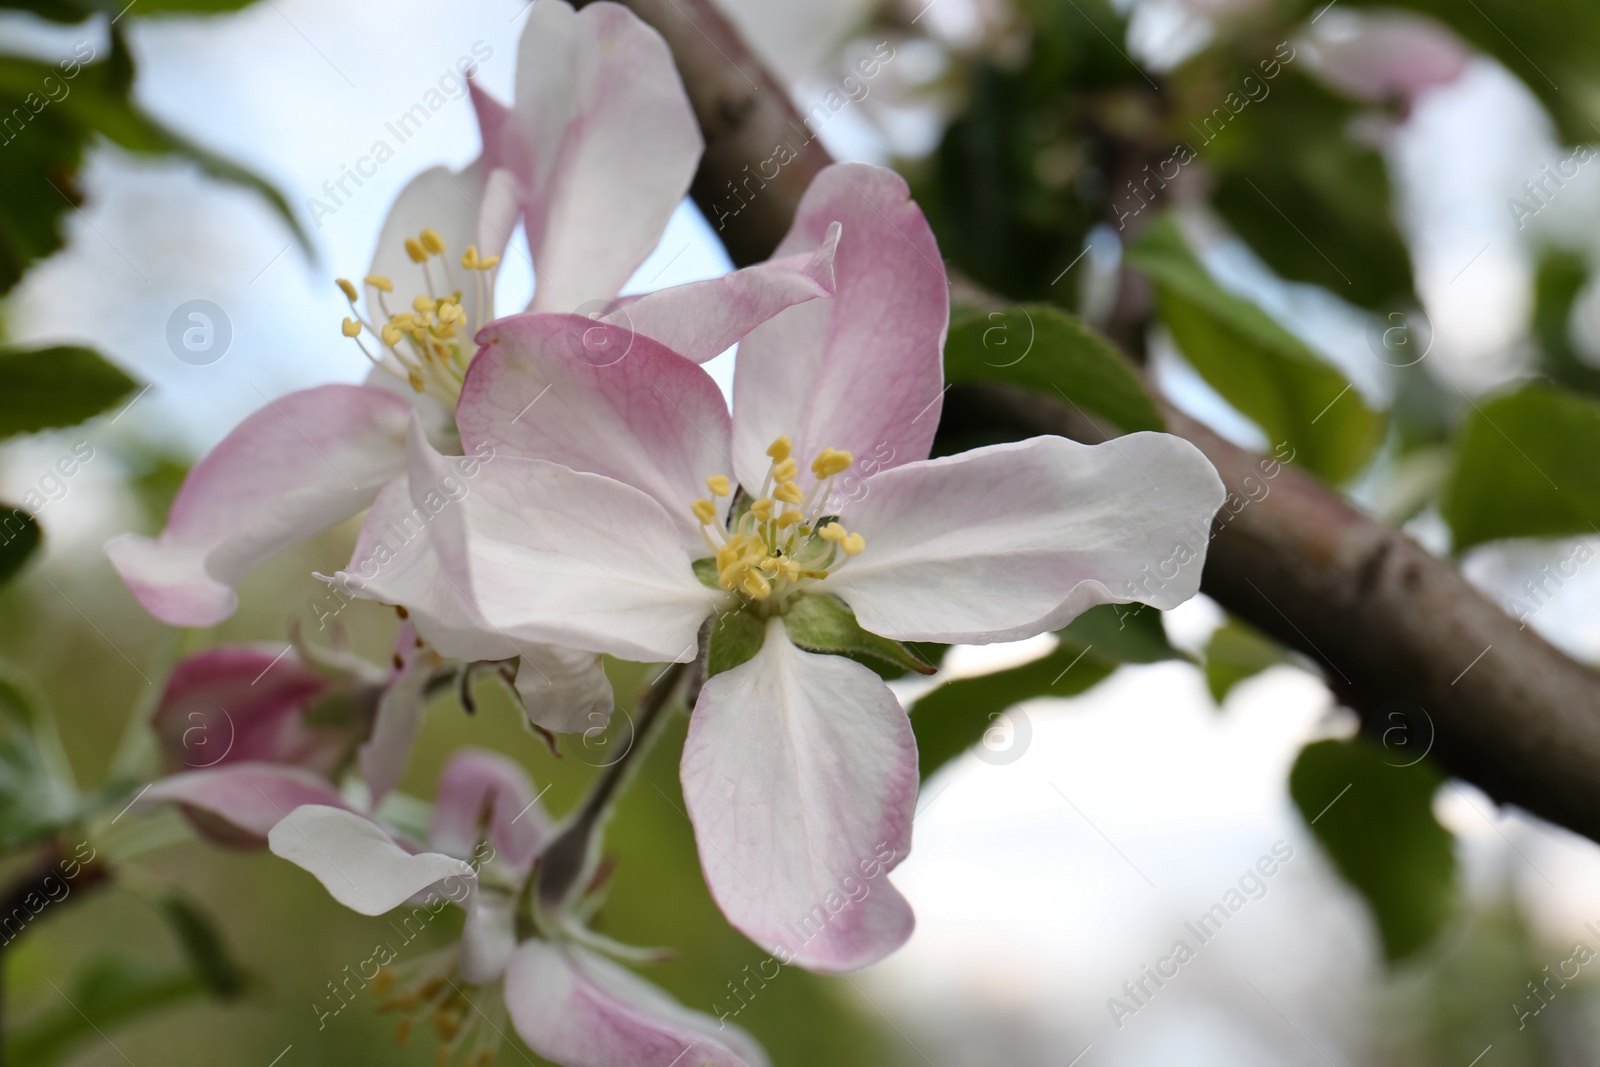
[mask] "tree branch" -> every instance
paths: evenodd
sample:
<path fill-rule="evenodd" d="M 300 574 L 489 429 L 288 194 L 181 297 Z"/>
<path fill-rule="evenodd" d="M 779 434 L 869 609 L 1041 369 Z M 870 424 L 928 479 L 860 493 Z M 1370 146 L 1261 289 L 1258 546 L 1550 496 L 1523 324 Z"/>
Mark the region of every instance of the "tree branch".
<path fill-rule="evenodd" d="M 1163 401 L 1168 429 L 1201 447 L 1238 500 L 1259 496 L 1213 532 L 1202 589 L 1231 612 L 1323 664 L 1332 690 L 1377 732 L 1393 724 L 1380 711 L 1400 699 L 1422 706 L 1427 720 L 1409 722 L 1408 754 L 1430 746 L 1439 765 L 1492 795 L 1600 841 L 1600 674 L 1556 650 L 1470 586 L 1457 570 L 1397 531 L 1356 510 L 1329 488 L 1289 467 L 1264 480 L 1261 457 L 1232 444 Z M 770 157 L 777 142 L 803 126 L 787 96 L 707 0 L 624 0 L 663 35 L 671 47 L 708 143 L 692 193 L 713 224 L 728 210 L 727 183 L 743 180 L 745 166 Z M 946 421 L 1097 441 L 1102 432 L 1051 399 L 996 386 L 953 389 L 944 408 Z M 766 257 L 786 231 L 804 187 L 828 159 L 820 144 L 814 142 L 730 220 L 721 234 L 736 264 Z"/>

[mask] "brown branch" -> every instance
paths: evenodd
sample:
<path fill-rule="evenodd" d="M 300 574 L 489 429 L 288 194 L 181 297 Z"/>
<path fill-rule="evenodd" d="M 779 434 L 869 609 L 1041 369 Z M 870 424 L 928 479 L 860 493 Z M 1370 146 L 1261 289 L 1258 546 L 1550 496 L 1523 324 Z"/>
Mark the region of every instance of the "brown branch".
<path fill-rule="evenodd" d="M 1379 731 L 1392 725 L 1380 711 L 1398 700 L 1415 702 L 1429 718 L 1409 724 L 1411 745 L 1428 746 L 1441 766 L 1492 795 L 1600 841 L 1600 674 L 1553 648 L 1471 587 L 1454 567 L 1432 556 L 1409 538 L 1357 510 L 1316 480 L 1287 467 L 1269 481 L 1270 491 L 1222 524 L 1211 543 L 1202 589 L 1230 611 L 1323 664 L 1332 690 Z M 801 122 L 784 93 L 707 0 L 624 0 L 670 44 L 709 145 L 694 187 L 695 199 L 714 222 L 727 207 L 726 184 L 744 179 L 744 167 L 769 157 L 778 138 Z M 968 387 L 951 392 L 944 409 L 946 421 L 1096 440 L 1100 432 L 1052 400 L 997 387 Z M 828 160 L 820 145 L 813 143 L 729 223 L 723 237 L 736 264 L 767 256 L 786 230 L 806 183 Z M 1163 405 L 1169 429 L 1201 447 L 1239 499 L 1248 499 L 1246 476 L 1260 497 L 1262 457 L 1237 447 L 1169 405 Z"/>

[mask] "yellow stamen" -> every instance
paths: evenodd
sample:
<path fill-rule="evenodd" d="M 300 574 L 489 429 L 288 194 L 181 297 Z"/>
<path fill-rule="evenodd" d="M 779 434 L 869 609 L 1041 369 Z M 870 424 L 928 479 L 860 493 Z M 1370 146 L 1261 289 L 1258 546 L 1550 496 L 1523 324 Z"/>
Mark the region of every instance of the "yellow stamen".
<path fill-rule="evenodd" d="M 792 481 L 796 478 L 799 472 L 799 467 L 797 461 L 791 457 L 775 463 L 772 469 L 772 476 L 775 482 L 780 484 Z"/>
<path fill-rule="evenodd" d="M 804 519 L 804 515 L 799 510 L 793 509 L 789 509 L 779 515 L 776 521 L 776 525 L 780 528 L 785 528 L 801 523 Z"/>
<path fill-rule="evenodd" d="M 419 295 L 414 298 L 412 306 L 416 312 L 421 313 L 431 312 L 438 306 L 436 301 L 425 295 Z"/>
<path fill-rule="evenodd" d="M 429 254 L 442 254 L 445 250 L 445 244 L 440 235 L 437 231 L 430 227 L 422 230 L 420 236 L 422 245 Z"/>
<path fill-rule="evenodd" d="M 724 475 L 715 475 L 708 478 L 706 483 L 709 490 L 714 496 L 722 497 L 730 495 L 732 491 L 732 486 L 729 478 Z"/>
<path fill-rule="evenodd" d="M 394 1039 L 395 1045 L 403 1047 L 409 1041 L 413 1026 L 413 1020 L 409 1015 L 400 1019 L 395 1032 Z"/>
<path fill-rule="evenodd" d="M 365 284 L 373 287 L 383 292 L 393 292 L 394 287 L 392 282 L 387 276 L 379 275 L 367 275 L 364 280 Z"/>
<path fill-rule="evenodd" d="M 853 455 L 849 451 L 826 448 L 813 460 L 812 469 L 818 479 L 824 479 L 842 472 L 853 464 Z"/>
<path fill-rule="evenodd" d="M 753 569 L 746 572 L 740 586 L 743 591 L 752 598 L 758 600 L 765 600 L 770 596 L 771 590 L 770 582 L 757 571 Z"/>
<path fill-rule="evenodd" d="M 459 1033 L 462 1023 L 462 1018 L 460 1014 L 449 1008 L 442 1008 L 434 1014 L 432 1021 L 435 1030 L 441 1040 L 447 1042 L 451 1041 Z"/>
<path fill-rule="evenodd" d="M 696 499 L 692 505 L 692 511 L 702 524 L 711 524 L 716 519 L 716 505 L 710 499 Z"/>
<path fill-rule="evenodd" d="M 750 512 L 758 520 L 762 522 L 770 521 L 774 502 L 771 498 L 761 497 L 751 503 Z"/>
<path fill-rule="evenodd" d="M 404 246 L 406 253 L 413 263 L 423 263 L 427 258 L 427 254 L 422 245 L 417 239 L 409 237 L 405 239 Z"/>
<path fill-rule="evenodd" d="M 839 522 L 830 522 L 819 530 L 818 534 L 822 539 L 832 542 L 842 542 L 849 534 Z"/>
<path fill-rule="evenodd" d="M 344 318 L 342 325 L 342 332 L 345 337 L 354 338 L 359 336 L 362 330 L 361 324 L 357 320 L 349 318 Z"/>
<path fill-rule="evenodd" d="M 425 392 L 425 381 L 415 369 L 408 371 L 408 381 L 415 392 L 420 393 Z"/>
<path fill-rule="evenodd" d="M 350 302 L 353 303 L 358 299 L 358 294 L 353 284 L 348 279 L 340 278 L 335 282 Z"/>
<path fill-rule="evenodd" d="M 393 322 L 391 322 L 382 327 L 380 333 L 381 338 L 386 345 L 393 346 L 398 343 L 402 336 L 402 331 L 400 327 Z"/>
<path fill-rule="evenodd" d="M 498 265 L 501 260 L 499 255 L 482 258 L 479 262 L 478 269 L 482 271 L 487 271 L 491 270 Z"/>
<path fill-rule="evenodd" d="M 780 435 L 769 447 L 766 454 L 776 463 L 780 463 L 789 457 L 792 451 L 792 443 L 788 435 Z"/>
<path fill-rule="evenodd" d="M 866 548 L 863 536 L 859 533 L 851 533 L 840 541 L 840 547 L 846 555 L 852 557 L 860 554 Z"/>
<path fill-rule="evenodd" d="M 791 480 L 783 483 L 773 494 L 774 498 L 785 503 L 798 505 L 804 502 L 805 496 L 795 482 Z"/>
<path fill-rule="evenodd" d="M 472 270 L 477 268 L 479 261 L 479 254 L 475 245 L 469 245 L 466 251 L 460 259 L 461 266 L 465 269 Z"/>

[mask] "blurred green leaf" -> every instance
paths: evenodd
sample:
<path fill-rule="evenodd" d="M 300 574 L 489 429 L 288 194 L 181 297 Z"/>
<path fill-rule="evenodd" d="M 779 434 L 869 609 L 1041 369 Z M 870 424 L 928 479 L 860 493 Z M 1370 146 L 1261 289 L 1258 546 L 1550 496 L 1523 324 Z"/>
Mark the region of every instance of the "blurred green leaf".
<path fill-rule="evenodd" d="M 41 535 L 37 523 L 30 513 L 0 500 L 0 586 L 5 585 L 17 574 L 40 545 Z"/>
<path fill-rule="evenodd" d="M 177 940 L 195 975 L 215 997 L 230 999 L 245 991 L 246 975 L 233 959 L 214 922 L 194 900 L 179 890 L 170 890 L 162 895 L 158 903 L 159 910 Z"/>
<path fill-rule="evenodd" d="M 1045 657 L 1017 667 L 977 677 L 949 681 L 917 700 L 911 707 L 911 718 L 917 739 L 921 774 L 924 779 L 983 738 L 1000 723 L 1002 714 L 1018 703 L 1040 697 L 1067 697 L 1082 694 L 1109 676 L 1123 663 L 1147 663 L 1186 657 L 1167 642 L 1158 610 L 1140 605 L 1104 605 L 1090 609 L 1059 633 L 1060 645 Z M 1016 723 L 1009 743 L 1026 745 L 1026 739 L 1016 737 Z"/>
<path fill-rule="evenodd" d="M 1512 0 L 1347 0 L 1345 8 L 1404 8 L 1431 16 L 1513 72 L 1548 108 L 1564 141 L 1574 144 L 1595 140 L 1591 122 L 1600 121 L 1600 78 L 1593 60 L 1600 51 L 1600 7 L 1588 0 L 1539 0 L 1535 3 Z M 1322 10 L 1326 0 L 1303 0 L 1304 11 Z"/>
<path fill-rule="evenodd" d="M 799 598 L 784 618 L 784 625 L 790 639 L 799 647 L 811 652 L 843 655 L 873 667 L 886 666 L 898 672 L 934 673 L 936 669 L 904 644 L 868 632 L 861 628 L 852 610 L 840 598 L 827 594 L 815 594 Z"/>
<path fill-rule="evenodd" d="M 79 796 L 50 711 L 42 696 L 16 668 L 0 660 L 0 853 L 47 839 L 80 816 L 82 810 Z"/>
<path fill-rule="evenodd" d="M 1445 924 L 1455 901 L 1455 861 L 1452 835 L 1433 817 L 1432 798 L 1443 780 L 1426 760 L 1405 766 L 1386 760 L 1386 751 L 1360 737 L 1348 741 L 1323 740 L 1304 747 L 1290 772 L 1289 787 L 1297 808 L 1343 878 L 1359 891 L 1373 912 L 1388 961 L 1399 961 L 1426 947 Z"/>
<path fill-rule="evenodd" d="M 1600 466 L 1594 459 L 1600 452 L 1600 402 L 1553 386 L 1535 384 L 1477 405 L 1467 417 L 1458 435 L 1456 466 L 1445 492 L 1442 512 L 1452 531 L 1455 552 L 1489 541 L 1515 537 L 1551 537 L 1594 534 L 1600 526 Z"/>
<path fill-rule="evenodd" d="M 59 346 L 39 349 L 0 349 L 0 437 L 74 425 L 111 408 L 136 388 L 138 383 L 92 349 L 74 346 Z"/>
<path fill-rule="evenodd" d="M 946 380 L 953 383 L 991 381 L 1031 388 L 1110 421 L 1126 432 L 1164 429 L 1163 421 L 1128 361 L 1105 339 L 1073 315 L 1051 306 L 1034 304 L 978 315 L 965 315 L 953 322 L 945 352 Z"/>
<path fill-rule="evenodd" d="M 7 1026 L 6 1062 L 14 1067 L 45 1067 L 59 1062 L 85 1041 L 103 1039 L 106 1031 L 202 995 L 206 986 L 193 973 L 163 969 L 113 957 L 102 957 L 84 966 L 62 993 L 59 1005 L 53 1005 L 20 1026 Z"/>
<path fill-rule="evenodd" d="M 29 12 L 58 23 L 76 23 L 97 15 L 119 16 L 125 14 L 133 18 L 172 14 L 214 14 L 240 10 L 255 0 L 137 0 L 137 4 L 130 4 L 125 0 L 0 0 L 0 8 Z"/>
<path fill-rule="evenodd" d="M 1212 634 L 1204 654 L 1204 671 L 1209 691 L 1217 704 L 1221 705 L 1230 691 L 1240 683 L 1277 664 L 1288 662 L 1288 656 L 1281 647 L 1253 628 L 1231 617 Z"/>
<path fill-rule="evenodd" d="M 1127 252 L 1128 263 L 1148 276 L 1156 286 L 1161 318 L 1185 356 L 1212 387 L 1266 432 L 1274 445 L 1286 442 L 1294 448 L 1298 463 L 1334 484 L 1342 483 L 1363 469 L 1383 438 L 1384 418 L 1369 407 L 1345 376 L 1253 303 L 1219 286 L 1191 251 L 1170 217 L 1153 225 Z"/>
<path fill-rule="evenodd" d="M 1229 122 L 1205 126 L 1206 114 L 1188 126 L 1202 136 L 1193 143 L 1217 176 L 1213 204 L 1232 228 L 1281 278 L 1318 285 L 1361 307 L 1386 310 L 1414 305 L 1411 256 L 1394 220 L 1392 191 L 1385 162 L 1378 149 L 1353 139 L 1346 130 L 1360 110 L 1289 66 L 1273 81 L 1254 80 L 1267 93 L 1235 115 L 1218 106 Z M 1245 70 L 1233 77 L 1236 84 L 1252 72 Z"/>
<path fill-rule="evenodd" d="M 1600 371 L 1583 360 L 1573 342 L 1571 330 L 1573 309 L 1590 273 L 1588 263 L 1582 255 L 1564 250 L 1550 249 L 1540 259 L 1535 278 L 1535 302 L 1532 331 L 1539 347 L 1541 370 L 1556 383 L 1593 396 L 1600 396 Z"/>

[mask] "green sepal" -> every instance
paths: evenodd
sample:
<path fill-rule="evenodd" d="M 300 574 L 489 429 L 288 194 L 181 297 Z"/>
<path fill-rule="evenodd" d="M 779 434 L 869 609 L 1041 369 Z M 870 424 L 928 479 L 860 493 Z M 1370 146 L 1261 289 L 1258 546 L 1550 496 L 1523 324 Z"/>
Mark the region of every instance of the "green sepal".
<path fill-rule="evenodd" d="M 797 646 L 811 652 L 843 655 L 873 667 L 869 660 L 902 670 L 927 675 L 935 673 L 937 668 L 906 645 L 868 632 L 859 625 L 852 610 L 836 596 L 818 593 L 800 597 L 783 618 L 790 640 Z"/>
<path fill-rule="evenodd" d="M 738 610 L 721 613 L 714 618 L 709 634 L 707 677 L 713 677 L 749 661 L 761 650 L 766 630 L 766 621 L 746 606 Z"/>

